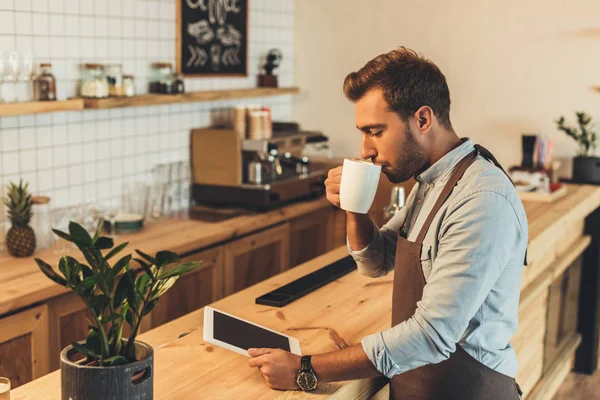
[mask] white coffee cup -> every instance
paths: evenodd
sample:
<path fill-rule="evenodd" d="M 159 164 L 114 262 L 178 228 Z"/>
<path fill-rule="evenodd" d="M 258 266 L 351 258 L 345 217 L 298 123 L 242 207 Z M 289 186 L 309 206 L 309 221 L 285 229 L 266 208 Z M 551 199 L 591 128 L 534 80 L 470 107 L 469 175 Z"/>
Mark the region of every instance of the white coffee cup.
<path fill-rule="evenodd" d="M 381 166 L 375 165 L 366 161 L 353 160 L 345 159 L 343 165 L 340 189 L 340 205 L 343 210 L 361 214 L 367 214 L 373 202 L 377 189 L 381 173 Z"/>

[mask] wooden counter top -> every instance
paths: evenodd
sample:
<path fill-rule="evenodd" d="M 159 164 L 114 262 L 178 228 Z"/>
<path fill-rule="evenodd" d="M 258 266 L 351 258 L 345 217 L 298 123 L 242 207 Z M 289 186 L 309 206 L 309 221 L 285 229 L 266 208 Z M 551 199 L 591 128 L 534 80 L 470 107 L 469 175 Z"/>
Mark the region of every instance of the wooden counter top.
<path fill-rule="evenodd" d="M 367 335 L 390 327 L 391 301 L 393 274 L 374 280 L 353 272 L 307 296 L 281 309 L 256 305 L 253 300 L 260 295 L 347 255 L 345 246 L 324 255 L 212 304 L 216 308 L 242 317 L 298 338 L 303 352 L 307 354 L 322 353 L 358 343 Z M 255 369 L 247 367 L 248 358 L 205 343 L 202 339 L 203 308 L 139 336 L 155 348 L 155 399 L 249 398 L 272 399 L 316 399 L 327 398 L 342 399 L 367 398 L 385 384 L 382 379 L 342 382 L 325 385 L 316 393 L 284 392 L 269 389 Z M 539 283 L 550 284 L 541 266 L 561 255 L 557 249 L 581 240 L 583 219 L 600 205 L 600 187 L 569 185 L 569 193 L 562 199 L 552 204 L 525 203 L 529 224 L 530 247 L 529 252 L 530 265 L 523 270 L 530 282 L 536 281 L 523 290 L 520 309 L 529 304 L 537 297 Z M 12 393 L 13 400 L 60 400 L 60 372 L 57 371 L 16 389 Z"/>
<path fill-rule="evenodd" d="M 196 220 L 166 219 L 158 222 L 148 223 L 144 230 L 138 234 L 119 235 L 116 243 L 130 242 L 125 251 L 133 252 L 137 248 L 150 254 L 160 250 L 168 250 L 183 254 L 240 237 L 252 232 L 281 223 L 323 208 L 332 206 L 324 197 L 316 200 L 301 202 L 267 212 L 238 216 L 222 222 L 205 222 Z M 66 292 L 67 290 L 53 282 L 43 275 L 35 263 L 33 257 L 18 259 L 3 252 L 0 256 L 0 315 L 35 304 Z M 54 266 L 60 257 L 51 249 L 35 253 L 34 257 L 40 258 Z M 73 251 L 71 255 L 79 257 L 78 251 Z"/>

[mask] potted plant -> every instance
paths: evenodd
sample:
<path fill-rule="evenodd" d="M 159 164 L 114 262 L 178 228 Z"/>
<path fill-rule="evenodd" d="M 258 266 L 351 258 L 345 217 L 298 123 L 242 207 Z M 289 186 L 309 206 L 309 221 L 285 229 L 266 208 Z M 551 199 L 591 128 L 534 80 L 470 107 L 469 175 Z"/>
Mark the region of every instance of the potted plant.
<path fill-rule="evenodd" d="M 74 222 L 69 223 L 69 233 L 53 230 L 60 237 L 75 244 L 82 254 L 85 263 L 66 255 L 60 258 L 57 271 L 44 261 L 36 258 L 36 263 L 45 275 L 53 281 L 75 292 L 83 301 L 93 317 L 86 340 L 71 344 L 61 352 L 61 371 L 62 399 L 92 400 L 107 399 L 118 400 L 153 399 L 153 349 L 147 344 L 136 339 L 143 318 L 152 311 L 161 296 L 176 283 L 180 277 L 198 267 L 200 262 L 180 263 L 177 254 L 162 250 L 152 257 L 136 249 L 140 259 L 135 259 L 142 268 L 136 271 L 129 266 L 133 255 L 126 255 L 113 262 L 128 243 L 124 243 L 114 247 L 112 239 L 100 235 L 102 224 L 101 220 L 93 237 L 80 225 Z M 130 328 L 130 333 L 123 337 L 123 328 L 127 324 Z"/>
<path fill-rule="evenodd" d="M 573 181 L 580 183 L 593 183 L 600 184 L 600 158 L 596 157 L 591 154 L 597 146 L 597 137 L 596 132 L 592 130 L 591 117 L 584 112 L 576 112 L 577 119 L 579 128 L 566 125 L 564 116 L 562 116 L 556 121 L 558 129 L 564 132 L 569 136 L 576 140 L 579 146 L 579 150 L 577 155 L 573 160 L 573 172 L 572 177 Z"/>

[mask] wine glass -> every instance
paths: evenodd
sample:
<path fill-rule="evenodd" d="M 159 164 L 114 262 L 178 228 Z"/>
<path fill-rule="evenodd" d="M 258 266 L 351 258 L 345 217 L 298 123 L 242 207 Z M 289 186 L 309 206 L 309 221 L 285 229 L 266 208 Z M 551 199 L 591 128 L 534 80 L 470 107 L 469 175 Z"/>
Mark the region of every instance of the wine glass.
<path fill-rule="evenodd" d="M 32 77 L 34 77 L 34 65 L 33 58 L 30 54 L 26 53 L 20 53 L 20 71 L 18 80 L 22 82 L 20 86 L 21 86 L 23 90 L 20 90 L 20 94 L 18 97 L 18 101 L 29 101 L 33 100 L 33 82 Z"/>
<path fill-rule="evenodd" d="M 15 91 L 15 87 L 19 76 L 20 66 L 20 62 L 19 55 L 16 51 L 12 51 L 7 53 L 5 59 L 6 63 L 4 73 L 4 80 L 8 81 L 13 83 L 13 93 L 12 97 L 7 102 L 16 102 Z"/>
<path fill-rule="evenodd" d="M 0 104 L 5 102 L 4 101 L 2 97 L 2 84 L 4 80 L 5 62 L 6 53 L 1 51 L 0 52 Z"/>

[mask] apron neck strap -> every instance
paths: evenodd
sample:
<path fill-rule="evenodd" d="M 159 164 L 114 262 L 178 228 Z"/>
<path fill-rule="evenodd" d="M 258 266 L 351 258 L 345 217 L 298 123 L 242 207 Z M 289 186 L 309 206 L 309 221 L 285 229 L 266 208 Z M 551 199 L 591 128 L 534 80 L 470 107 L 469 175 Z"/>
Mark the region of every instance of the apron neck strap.
<path fill-rule="evenodd" d="M 437 200 L 424 223 L 417 237 L 416 242 L 417 243 L 421 244 L 423 241 L 435 216 L 452 192 L 455 186 L 469 166 L 474 162 L 479 154 L 479 148 L 476 148 L 461 160 L 455 168 Z"/>

